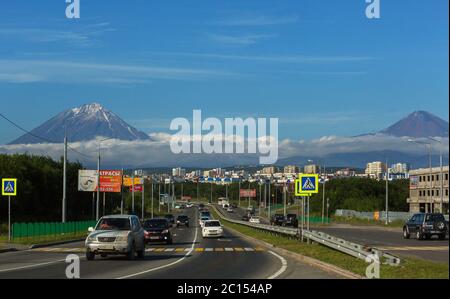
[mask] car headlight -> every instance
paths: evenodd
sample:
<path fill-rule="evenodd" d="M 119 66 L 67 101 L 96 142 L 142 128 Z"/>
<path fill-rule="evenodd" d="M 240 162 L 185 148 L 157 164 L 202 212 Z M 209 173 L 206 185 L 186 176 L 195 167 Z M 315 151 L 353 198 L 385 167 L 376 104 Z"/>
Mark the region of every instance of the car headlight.
<path fill-rule="evenodd" d="M 165 230 L 161 232 L 164 234 L 168 234 L 169 232 L 169 230 Z"/>
<path fill-rule="evenodd" d="M 87 238 L 87 242 L 92 242 L 96 241 L 96 238 L 93 236 L 88 236 Z"/>
<path fill-rule="evenodd" d="M 119 236 L 116 238 L 116 242 L 123 242 L 128 241 L 128 236 Z"/>

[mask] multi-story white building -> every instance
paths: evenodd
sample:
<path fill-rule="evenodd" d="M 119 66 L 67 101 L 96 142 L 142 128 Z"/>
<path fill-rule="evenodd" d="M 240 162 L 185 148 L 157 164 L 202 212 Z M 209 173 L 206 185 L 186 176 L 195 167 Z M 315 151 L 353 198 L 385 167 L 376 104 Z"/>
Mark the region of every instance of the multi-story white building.
<path fill-rule="evenodd" d="M 415 169 L 410 171 L 410 197 L 407 201 L 410 206 L 410 212 L 441 212 L 441 207 L 445 214 L 449 214 L 449 166 L 444 166 L 441 173 L 441 167 Z"/>
<path fill-rule="evenodd" d="M 373 162 L 367 163 L 367 165 L 365 171 L 366 176 L 376 179 L 381 179 L 383 176 L 387 171 L 387 167 L 385 163 L 378 161 Z"/>
<path fill-rule="evenodd" d="M 272 175 L 276 173 L 277 172 L 277 168 L 273 166 L 269 167 L 266 167 L 262 169 L 261 174 L 268 175 Z"/>
<path fill-rule="evenodd" d="M 299 172 L 299 168 L 297 166 L 291 165 L 289 165 L 284 167 L 284 171 L 282 171 L 286 174 L 295 174 Z"/>
<path fill-rule="evenodd" d="M 177 177 L 184 177 L 186 174 L 186 170 L 182 168 L 178 167 L 179 168 L 174 168 L 172 171 L 172 176 Z"/>
<path fill-rule="evenodd" d="M 305 165 L 304 168 L 304 173 L 307 174 L 315 174 L 319 173 L 319 166 L 314 164 L 310 164 L 312 165 Z"/>

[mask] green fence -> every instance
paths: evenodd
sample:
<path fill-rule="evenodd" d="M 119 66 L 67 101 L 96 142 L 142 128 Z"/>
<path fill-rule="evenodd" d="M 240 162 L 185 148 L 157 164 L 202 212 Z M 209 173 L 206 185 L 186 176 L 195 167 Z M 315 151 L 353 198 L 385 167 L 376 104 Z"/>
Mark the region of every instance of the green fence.
<path fill-rule="evenodd" d="M 322 223 L 322 217 L 318 216 L 311 216 L 310 218 L 309 216 L 309 222 L 315 224 Z M 330 222 L 331 224 L 331 220 L 332 219 L 324 217 L 326 218 L 323 218 L 323 223 L 329 224 Z M 299 222 L 303 221 L 302 220 L 302 216 L 299 216 L 298 219 Z M 307 220 L 306 218 L 305 220 Z"/>
<path fill-rule="evenodd" d="M 96 226 L 96 221 L 82 221 L 78 222 L 69 222 L 63 223 L 57 222 L 35 223 L 14 223 L 12 226 L 12 239 L 25 238 L 32 238 L 46 236 L 69 235 L 74 235 L 85 232 L 87 233 L 88 228 Z"/>

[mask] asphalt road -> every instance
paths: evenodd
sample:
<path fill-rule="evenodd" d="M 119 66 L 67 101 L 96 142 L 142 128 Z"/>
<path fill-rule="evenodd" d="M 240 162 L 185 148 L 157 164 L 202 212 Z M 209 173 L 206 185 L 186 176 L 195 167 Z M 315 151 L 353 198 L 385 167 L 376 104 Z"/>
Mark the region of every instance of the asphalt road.
<path fill-rule="evenodd" d="M 130 261 L 120 256 L 114 256 L 106 258 L 97 257 L 95 261 L 87 261 L 84 256 L 83 242 L 32 250 L 0 254 L 0 279 L 57 279 L 66 278 L 65 273 L 67 265 L 65 259 L 68 254 L 77 254 L 80 258 L 81 279 L 150 279 L 154 278 L 163 279 L 260 279 L 275 278 L 279 279 L 290 278 L 308 279 L 315 278 L 340 278 L 323 271 L 296 261 L 278 255 L 268 249 L 259 247 L 225 229 L 224 237 L 219 239 L 203 239 L 198 224 L 198 215 L 197 208 L 184 211 L 190 218 L 193 225 L 189 228 L 173 228 L 174 238 L 174 244 L 169 246 L 162 244 L 148 245 L 145 259 Z"/>
<path fill-rule="evenodd" d="M 388 229 L 375 227 L 363 226 L 337 225 L 338 226 L 316 228 L 318 230 L 343 239 L 363 245 L 379 248 L 400 256 L 410 256 L 437 262 L 449 263 L 449 240 L 439 240 L 434 238 L 430 240 L 403 239 L 401 228 L 395 229 Z"/>
<path fill-rule="evenodd" d="M 445 263 L 449 264 L 449 240 L 439 240 L 436 238 L 429 240 L 422 240 L 418 241 L 413 238 L 408 240 L 403 239 L 402 233 L 402 229 L 365 226 L 343 225 L 333 225 L 329 227 L 324 226 L 312 228 L 352 242 L 378 248 L 399 256 L 414 257 L 437 262 Z M 232 219 L 240 220 L 245 213 L 244 209 L 235 209 L 233 213 L 228 213 L 223 209 L 221 209 L 222 213 Z"/>

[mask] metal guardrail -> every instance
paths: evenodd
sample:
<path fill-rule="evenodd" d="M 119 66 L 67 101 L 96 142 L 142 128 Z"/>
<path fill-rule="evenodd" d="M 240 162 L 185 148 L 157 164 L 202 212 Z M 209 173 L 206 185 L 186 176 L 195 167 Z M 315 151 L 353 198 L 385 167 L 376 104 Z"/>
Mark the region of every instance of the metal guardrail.
<path fill-rule="evenodd" d="M 243 225 L 254 228 L 274 233 L 281 234 L 300 239 L 305 238 L 333 249 L 347 254 L 365 261 L 372 260 L 374 255 L 378 256 L 380 263 L 396 266 L 400 264 L 401 260 L 400 258 L 380 250 L 344 240 L 319 231 L 312 231 L 268 225 L 264 224 L 259 224 L 242 221 L 228 218 L 218 209 L 213 204 L 212 206 L 216 212 L 225 220 L 232 223 Z"/>

